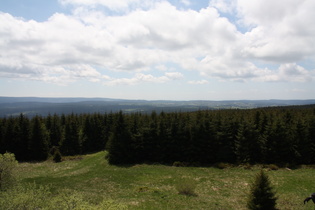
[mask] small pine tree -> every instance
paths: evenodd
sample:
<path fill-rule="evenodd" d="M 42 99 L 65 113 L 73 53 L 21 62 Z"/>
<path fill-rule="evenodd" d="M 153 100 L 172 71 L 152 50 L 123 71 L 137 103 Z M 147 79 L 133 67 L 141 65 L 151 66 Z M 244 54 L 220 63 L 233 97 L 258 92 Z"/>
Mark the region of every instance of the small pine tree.
<path fill-rule="evenodd" d="M 255 180 L 251 187 L 249 197 L 247 204 L 248 209 L 253 210 L 276 210 L 276 203 L 277 197 L 276 197 L 270 182 L 269 177 L 265 174 L 263 170 L 262 170 L 256 175 Z"/>
<path fill-rule="evenodd" d="M 62 162 L 62 156 L 59 150 L 60 149 L 56 149 L 53 156 L 53 161 L 57 163 L 60 162 Z"/>

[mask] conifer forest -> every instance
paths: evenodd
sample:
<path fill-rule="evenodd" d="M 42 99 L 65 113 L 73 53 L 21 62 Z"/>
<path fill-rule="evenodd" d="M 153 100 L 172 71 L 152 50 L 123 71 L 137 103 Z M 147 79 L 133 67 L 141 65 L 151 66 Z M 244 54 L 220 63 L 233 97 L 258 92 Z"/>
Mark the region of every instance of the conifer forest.
<path fill-rule="evenodd" d="M 211 165 L 220 162 L 238 164 L 248 163 L 253 164 L 315 164 L 315 105 L 303 106 L 275 107 L 252 109 L 203 110 L 192 112 L 173 112 L 129 113 L 117 112 L 88 114 L 50 115 L 46 117 L 37 116 L 30 118 L 23 115 L 12 117 L 0 118 L 0 153 L 10 152 L 15 154 L 18 161 L 40 161 L 48 159 L 57 151 L 66 156 L 85 154 L 104 150 L 108 150 L 107 157 L 110 164 L 128 164 L 147 163 L 174 164 L 175 162 L 187 165 Z"/>

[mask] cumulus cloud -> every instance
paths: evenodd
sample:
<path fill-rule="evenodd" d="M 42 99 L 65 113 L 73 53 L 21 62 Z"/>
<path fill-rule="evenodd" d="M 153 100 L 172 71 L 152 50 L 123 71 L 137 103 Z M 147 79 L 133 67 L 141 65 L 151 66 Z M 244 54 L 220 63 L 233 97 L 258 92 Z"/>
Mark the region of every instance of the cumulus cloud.
<path fill-rule="evenodd" d="M 156 77 L 150 74 L 137 73 L 134 77 L 130 78 L 111 78 L 109 77 L 105 78 L 109 81 L 104 82 L 104 85 L 112 86 L 119 85 L 136 85 L 140 83 L 165 83 L 170 81 L 173 80 L 181 79 L 183 76 L 181 73 L 177 72 L 167 72 L 169 73 L 165 73 L 165 75 L 158 77 Z"/>
<path fill-rule="evenodd" d="M 184 74 L 178 70 L 174 71 L 167 67 L 167 63 L 171 63 L 185 70 L 199 71 L 202 77 L 215 77 L 223 80 L 242 81 L 254 80 L 259 81 L 289 81 L 300 82 L 311 81 L 314 77 L 314 69 L 307 69 L 298 63 L 306 59 L 315 60 L 315 12 L 315 2 L 311 0 L 281 0 L 277 1 L 265 0 L 250 1 L 240 0 L 211 0 L 209 6 L 198 11 L 187 9 L 179 9 L 167 1 L 157 0 L 114 0 L 58 0 L 61 4 L 73 6 L 73 14 L 67 14 L 56 13 L 45 22 L 27 21 L 5 13 L 0 13 L 0 77 L 23 78 L 65 84 L 82 79 L 94 82 L 101 82 L 107 85 L 128 84 L 136 84 L 144 82 L 161 83 L 183 78 Z M 105 71 L 134 72 L 135 76 L 131 78 L 118 78 L 114 79 L 107 76 Z M 255 65 L 256 61 L 260 63 L 278 65 L 278 69 L 274 70 Z M 120 12 L 110 16 L 97 6 L 103 6 L 110 10 Z M 238 19 L 233 21 L 221 16 L 220 13 L 228 13 Z M 154 77 L 152 71 L 165 71 L 164 76 Z M 189 81 L 190 84 L 205 84 L 207 80 Z M 182 0 L 182 4 L 189 5 L 190 1 Z M 240 26 L 247 29 L 245 32 L 238 29 Z"/>
<path fill-rule="evenodd" d="M 98 5 L 101 5 L 107 7 L 112 10 L 124 10 L 128 9 L 131 4 L 139 3 L 141 1 L 139 0 L 114 0 L 116 1 L 110 0 L 59 0 L 60 3 L 65 5 L 67 4 L 83 6 L 89 6 L 94 7 Z"/>
<path fill-rule="evenodd" d="M 287 63 L 281 65 L 278 70 L 279 72 L 279 80 L 290 81 L 303 82 L 307 82 L 312 81 L 312 73 L 314 73 L 314 69 L 313 71 L 309 71 L 305 70 L 302 66 L 300 66 L 295 63 Z"/>
<path fill-rule="evenodd" d="M 234 13 L 237 5 L 237 1 L 235 0 L 211 0 L 209 3 L 209 5 L 219 10 L 220 12 L 225 13 L 230 13 L 230 14 Z"/>
<path fill-rule="evenodd" d="M 315 8 L 315 2 L 311 0 L 296 1 L 292 0 L 286 1 L 287 0 L 274 1 L 270 0 L 264 1 L 261 0 L 253 2 L 240 0 L 238 6 L 238 11 L 241 16 L 243 24 L 247 25 L 251 25 L 255 28 L 245 34 L 245 37 L 248 42 L 245 51 L 248 55 L 262 60 L 281 63 L 286 62 L 297 62 L 309 57 L 314 58 L 315 54 L 314 48 L 315 44 L 315 24 L 313 20 L 315 16 L 314 12 L 312 12 Z"/>
<path fill-rule="evenodd" d="M 191 80 L 193 81 L 188 81 L 188 84 L 197 85 L 201 85 L 210 83 L 206 80 Z"/>
<path fill-rule="evenodd" d="M 181 3 L 187 6 L 191 5 L 191 2 L 188 0 L 181 0 Z"/>
<path fill-rule="evenodd" d="M 182 79 L 184 77 L 182 73 L 178 72 L 169 72 L 165 73 L 165 76 L 169 78 L 170 79 L 175 80 Z"/>

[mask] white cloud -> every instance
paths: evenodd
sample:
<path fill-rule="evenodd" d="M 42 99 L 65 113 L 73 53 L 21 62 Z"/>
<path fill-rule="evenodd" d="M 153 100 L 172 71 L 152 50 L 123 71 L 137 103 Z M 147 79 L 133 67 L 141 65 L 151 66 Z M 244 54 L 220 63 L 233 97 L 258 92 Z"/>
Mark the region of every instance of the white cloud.
<path fill-rule="evenodd" d="M 255 81 L 272 82 L 301 82 L 299 83 L 307 82 L 311 82 L 314 80 L 315 76 L 315 69 L 313 70 L 307 70 L 301 66 L 300 66 L 295 63 L 285 63 L 280 65 L 278 69 L 274 70 L 265 69 L 263 70 L 259 70 L 259 72 L 258 76 L 254 79 Z"/>
<path fill-rule="evenodd" d="M 101 5 L 107 7 L 112 10 L 124 10 L 128 9 L 131 4 L 135 4 L 135 3 L 139 4 L 140 2 L 140 0 L 59 0 L 60 3 L 65 4 L 69 4 L 83 6 L 87 6 L 96 7 L 97 5 Z"/>
<path fill-rule="evenodd" d="M 165 75 L 167 77 L 170 79 L 175 80 L 182 79 L 184 77 L 182 73 L 178 72 L 166 72 Z"/>
<path fill-rule="evenodd" d="M 197 85 L 207 84 L 210 83 L 206 80 L 191 80 L 193 81 L 188 81 L 188 84 Z"/>
<path fill-rule="evenodd" d="M 243 24 L 255 27 L 252 30 L 245 34 L 245 37 L 248 42 L 246 46 L 245 51 L 249 56 L 266 61 L 282 63 L 285 62 L 297 62 L 309 57 L 314 58 L 315 54 L 314 45 L 315 47 L 315 21 L 314 23 L 315 16 L 314 12 L 315 6 L 315 2 L 311 0 L 304 0 L 300 1 L 290 0 L 278 0 L 280 1 L 264 0 L 252 1 L 238 0 L 238 11 L 241 16 Z"/>
<path fill-rule="evenodd" d="M 192 3 L 188 0 L 181 0 L 181 3 L 185 5 L 186 6 L 190 6 L 191 4 Z"/>
<path fill-rule="evenodd" d="M 312 81 L 312 77 L 311 73 L 315 74 L 315 71 L 308 71 L 306 70 L 302 67 L 294 63 L 285 63 L 287 64 L 282 64 L 279 68 L 279 80 L 283 80 L 299 82 L 307 82 Z"/>
<path fill-rule="evenodd" d="M 217 9 L 221 12 L 226 13 L 230 13 L 231 15 L 234 11 L 235 13 L 236 5 L 237 1 L 235 0 L 210 0 L 209 5 Z"/>
<path fill-rule="evenodd" d="M 104 82 L 104 85 L 112 86 L 121 85 L 136 85 L 142 83 L 164 83 L 168 82 L 172 80 L 176 80 L 182 78 L 183 76 L 181 73 L 177 72 L 166 72 L 164 76 L 156 77 L 150 74 L 137 73 L 134 77 L 130 78 L 105 78 L 109 81 Z"/>
<path fill-rule="evenodd" d="M 77 80 L 84 79 L 93 82 L 104 82 L 108 85 L 127 84 L 138 84 L 142 82 L 162 83 L 185 77 L 179 70 L 170 68 L 167 64 L 173 64 L 177 67 L 187 70 L 199 71 L 202 77 L 214 77 L 222 80 L 243 81 L 290 81 L 299 82 L 312 81 L 314 77 L 313 70 L 300 66 L 299 62 L 305 59 L 315 60 L 315 52 L 315 1 L 309 0 L 293 1 L 281 0 L 277 1 L 265 0 L 248 1 L 242 0 L 223 1 L 213 0 L 209 2 L 210 6 L 199 11 L 178 9 L 169 2 L 160 0 L 114 0 L 59 0 L 62 4 L 74 6 L 73 14 L 68 15 L 57 13 L 44 22 L 28 21 L 0 12 L 0 77 L 32 79 L 56 83 L 62 82 L 66 84 Z M 119 78 L 113 79 L 103 74 L 107 71 L 136 72 L 135 78 Z M 218 11 L 239 17 L 237 23 L 249 29 L 246 33 L 239 32 L 234 22 L 220 16 Z M 126 11 L 111 16 L 99 9 L 99 4 L 113 11 Z M 160 77 L 153 76 L 154 70 L 165 71 L 164 75 Z M 268 64 L 279 65 L 279 70 L 267 69 Z M 191 84 L 201 84 L 207 81 L 202 79 L 197 81 L 190 81 Z M 256 61 L 266 65 L 267 67 L 255 66 Z M 190 1 L 184 0 L 180 2 L 188 6 Z"/>

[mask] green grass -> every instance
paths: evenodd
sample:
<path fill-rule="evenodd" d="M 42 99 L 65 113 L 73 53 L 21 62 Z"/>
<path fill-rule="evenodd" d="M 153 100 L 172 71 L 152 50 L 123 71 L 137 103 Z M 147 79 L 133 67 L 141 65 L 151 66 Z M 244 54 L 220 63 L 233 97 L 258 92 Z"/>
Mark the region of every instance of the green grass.
<path fill-rule="evenodd" d="M 69 159 L 60 163 L 54 163 L 50 161 L 38 163 L 20 163 L 17 170 L 21 184 L 26 186 L 30 183 L 35 183 L 39 186 L 48 186 L 53 195 L 62 192 L 68 192 L 76 194 L 89 203 L 97 206 L 101 201 L 110 201 L 127 206 L 128 209 L 162 209 L 246 209 L 247 194 L 255 175 L 260 169 L 259 165 L 249 169 L 245 169 L 241 167 L 236 167 L 221 169 L 210 167 L 176 167 L 160 165 L 147 165 L 145 164 L 121 167 L 108 165 L 107 161 L 104 159 L 105 151 L 80 157 Z M 303 209 L 314 209 L 314 204 L 311 202 L 303 206 L 303 199 L 315 191 L 315 184 L 314 180 L 315 174 L 315 169 L 303 168 L 294 170 L 282 169 L 271 171 L 267 173 L 277 193 L 278 198 L 277 205 L 278 209 L 292 209 L 296 210 Z M 191 180 L 195 185 L 194 191 L 195 195 L 191 196 L 179 194 L 176 188 L 184 180 Z"/>

